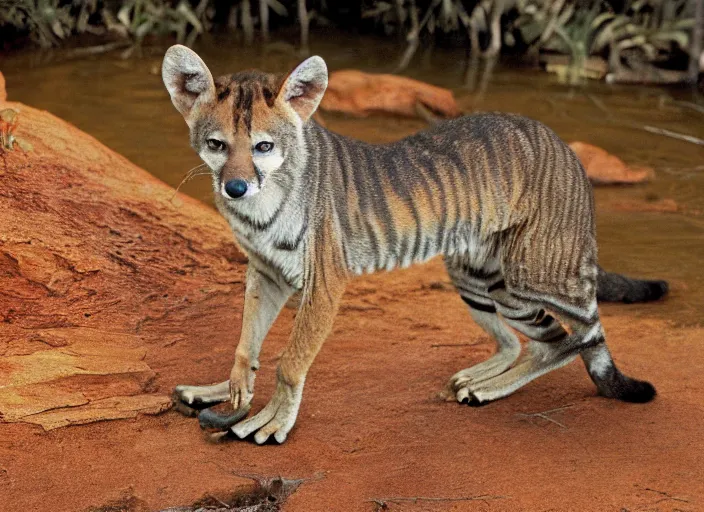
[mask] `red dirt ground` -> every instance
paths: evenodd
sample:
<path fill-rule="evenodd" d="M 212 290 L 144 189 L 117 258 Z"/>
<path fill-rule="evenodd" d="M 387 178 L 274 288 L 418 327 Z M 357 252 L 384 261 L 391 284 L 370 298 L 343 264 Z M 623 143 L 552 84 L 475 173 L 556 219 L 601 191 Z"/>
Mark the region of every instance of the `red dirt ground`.
<path fill-rule="evenodd" d="M 605 305 L 601 309 L 611 350 L 625 372 L 654 382 L 660 394 L 654 402 L 641 406 L 595 397 L 595 389 L 579 361 L 537 380 L 504 400 L 476 409 L 442 401 L 438 395 L 451 373 L 485 359 L 493 350 L 492 343 L 472 322 L 460 298 L 448 289 L 442 265 L 436 260 L 426 266 L 359 279 L 350 288 L 332 334 L 310 372 L 296 428 L 283 446 L 260 446 L 240 442 L 208 443 L 194 420 L 173 412 L 48 430 L 25 423 L 0 423 L 0 510 L 81 511 L 131 497 L 137 510 L 156 510 L 190 503 L 206 494 L 226 494 L 249 485 L 248 474 L 307 479 L 283 507 L 287 511 L 371 511 L 381 508 L 370 500 L 398 497 L 485 498 L 460 501 L 386 501 L 389 510 L 573 511 L 704 511 L 703 398 L 704 328 L 678 328 L 663 321 L 629 317 L 627 307 Z M 146 348 L 145 362 L 154 374 L 141 391 L 164 396 L 178 383 L 207 383 L 223 380 L 229 373 L 241 319 L 243 267 L 224 244 L 231 236 L 219 215 L 185 197 L 178 208 L 169 202 L 168 188 L 79 131 L 45 113 L 19 106 L 23 111 L 19 134 L 35 145 L 34 153 L 8 153 L 0 164 L 1 205 L 22 204 L 17 230 L 29 229 L 38 211 L 74 218 L 77 234 L 64 227 L 56 235 L 80 237 L 101 271 L 94 284 L 121 298 L 119 303 L 77 295 L 82 282 L 65 278 L 46 304 L 5 290 L 0 329 L 0 365 L 6 355 L 54 349 L 30 336 L 58 319 L 39 315 L 44 308 L 66 309 L 60 319 L 68 330 L 97 332 L 91 339 L 105 343 L 104 330 L 119 344 L 121 335 Z M 276 359 L 287 339 L 294 312 L 286 309 L 265 343 L 253 410 L 263 407 L 272 392 Z M 40 325 L 9 315 L 8 297 L 46 321 Z M 119 222 L 135 244 L 119 244 L 110 238 L 109 223 Z M 112 215 L 125 205 L 141 214 L 134 222 Z M 7 191 L 10 186 L 37 191 L 22 201 Z M 130 266 L 112 258 L 113 266 L 103 264 L 118 245 Z M 73 198 L 56 211 L 52 194 Z M 95 205 L 102 207 L 106 221 L 101 228 Z M 78 244 L 69 251 L 76 260 L 83 254 Z M 81 312 L 100 308 L 102 312 L 87 318 Z M 544 418 L 532 414 L 563 407 Z M 159 295 L 149 294 L 151 278 Z M 680 301 L 676 290 L 668 300 Z M 0 237 L 0 251 L 9 242 Z"/>

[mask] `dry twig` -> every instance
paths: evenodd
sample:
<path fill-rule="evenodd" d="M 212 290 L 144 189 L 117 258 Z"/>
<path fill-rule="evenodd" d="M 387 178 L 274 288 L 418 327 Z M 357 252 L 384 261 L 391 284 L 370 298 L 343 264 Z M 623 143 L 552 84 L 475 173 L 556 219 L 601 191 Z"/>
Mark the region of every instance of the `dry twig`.
<path fill-rule="evenodd" d="M 377 511 L 388 510 L 388 503 L 393 503 L 397 504 L 406 503 L 410 503 L 415 504 L 419 502 L 453 502 L 476 501 L 482 501 L 486 503 L 491 500 L 494 500 L 510 498 L 510 496 L 494 495 L 477 495 L 479 496 L 457 497 L 425 497 L 421 496 L 415 497 L 402 497 L 374 498 L 367 501 L 377 505 Z"/>
<path fill-rule="evenodd" d="M 644 490 L 658 494 L 664 497 L 660 499 L 654 503 L 659 503 L 663 501 L 668 501 L 668 500 L 681 502 L 685 503 L 689 503 L 689 500 L 679 497 L 673 496 L 666 492 L 646 487 Z"/>
<path fill-rule="evenodd" d="M 666 129 L 647 125 L 640 127 L 640 128 L 648 132 L 669 137 L 688 142 L 695 144 L 704 146 L 704 139 L 700 139 L 700 138 Z"/>
<path fill-rule="evenodd" d="M 525 418 L 540 418 L 557 425 L 567 430 L 567 426 L 550 417 L 549 414 L 562 411 L 566 409 L 570 408 L 574 406 L 573 404 L 569 404 L 564 406 L 552 409 L 545 411 L 533 413 L 518 413 L 515 415 Z"/>

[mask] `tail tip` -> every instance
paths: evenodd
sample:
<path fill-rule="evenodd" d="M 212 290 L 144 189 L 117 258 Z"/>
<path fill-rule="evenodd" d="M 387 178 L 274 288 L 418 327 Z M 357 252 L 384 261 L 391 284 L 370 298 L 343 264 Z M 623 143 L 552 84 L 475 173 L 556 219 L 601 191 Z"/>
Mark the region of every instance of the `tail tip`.
<path fill-rule="evenodd" d="M 664 297 L 669 291 L 669 285 L 667 281 L 661 280 L 655 280 L 651 281 L 641 281 L 642 285 L 638 288 L 632 290 L 623 297 L 622 302 L 629 304 L 641 302 L 649 302 L 658 300 Z"/>
<path fill-rule="evenodd" d="M 628 385 L 623 387 L 621 391 L 616 398 L 625 402 L 638 403 L 647 403 L 654 399 L 657 393 L 655 387 L 649 382 L 632 379 L 628 379 Z"/>
<path fill-rule="evenodd" d="M 648 286 L 649 292 L 649 300 L 657 300 L 663 297 L 668 294 L 669 290 L 669 285 L 667 281 L 661 280 L 651 281 Z"/>

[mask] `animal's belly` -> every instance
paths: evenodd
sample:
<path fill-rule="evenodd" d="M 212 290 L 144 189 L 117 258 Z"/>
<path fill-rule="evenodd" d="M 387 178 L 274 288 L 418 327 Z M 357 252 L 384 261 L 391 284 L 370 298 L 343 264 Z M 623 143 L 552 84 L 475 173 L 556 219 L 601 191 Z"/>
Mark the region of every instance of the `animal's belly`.
<path fill-rule="evenodd" d="M 397 268 L 405 268 L 411 265 L 422 263 L 440 254 L 450 258 L 460 258 L 474 268 L 482 268 L 488 260 L 494 259 L 496 252 L 495 244 L 483 237 L 468 225 L 463 223 L 441 229 L 436 224 L 420 230 L 414 229 L 398 232 L 393 237 L 377 232 L 355 237 L 346 252 L 348 268 L 356 275 Z"/>

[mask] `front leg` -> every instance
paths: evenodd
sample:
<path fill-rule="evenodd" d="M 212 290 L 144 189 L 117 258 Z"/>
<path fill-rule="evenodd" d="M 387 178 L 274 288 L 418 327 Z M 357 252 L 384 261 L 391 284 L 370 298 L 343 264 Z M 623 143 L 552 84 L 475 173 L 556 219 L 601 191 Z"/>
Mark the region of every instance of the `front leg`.
<path fill-rule="evenodd" d="M 235 355 L 235 362 L 231 371 L 230 380 L 230 396 L 232 404 L 235 410 L 241 410 L 249 405 L 253 397 L 255 373 L 259 368 L 259 356 L 263 341 L 275 320 L 285 304 L 295 290 L 276 275 L 261 272 L 252 264 L 248 267 L 242 330 Z"/>
<path fill-rule="evenodd" d="M 254 439 L 257 444 L 263 444 L 272 434 L 278 443 L 283 443 L 296 420 L 301 399 L 305 378 L 310 367 L 332 327 L 333 321 L 338 309 L 346 280 L 344 273 L 334 265 L 334 258 L 328 253 L 317 256 L 315 269 L 306 276 L 303 293 L 291 338 L 281 357 L 277 370 L 277 386 L 272 398 L 262 411 L 251 418 L 243 421 L 232 427 L 232 432 L 241 439 L 256 431 Z"/>
<path fill-rule="evenodd" d="M 217 419 L 214 413 L 202 411 L 199 418 L 204 427 L 222 428 L 223 424 L 229 422 L 229 426 L 246 414 L 253 395 L 254 373 L 259 368 L 259 355 L 264 338 L 284 305 L 294 290 L 276 276 L 262 273 L 254 264 L 250 263 L 247 270 L 242 328 L 235 356 L 235 362 L 230 375 L 230 380 L 211 386 L 177 386 L 175 391 L 178 401 L 188 406 L 202 408 L 231 399 L 236 414 L 226 419 Z"/>

